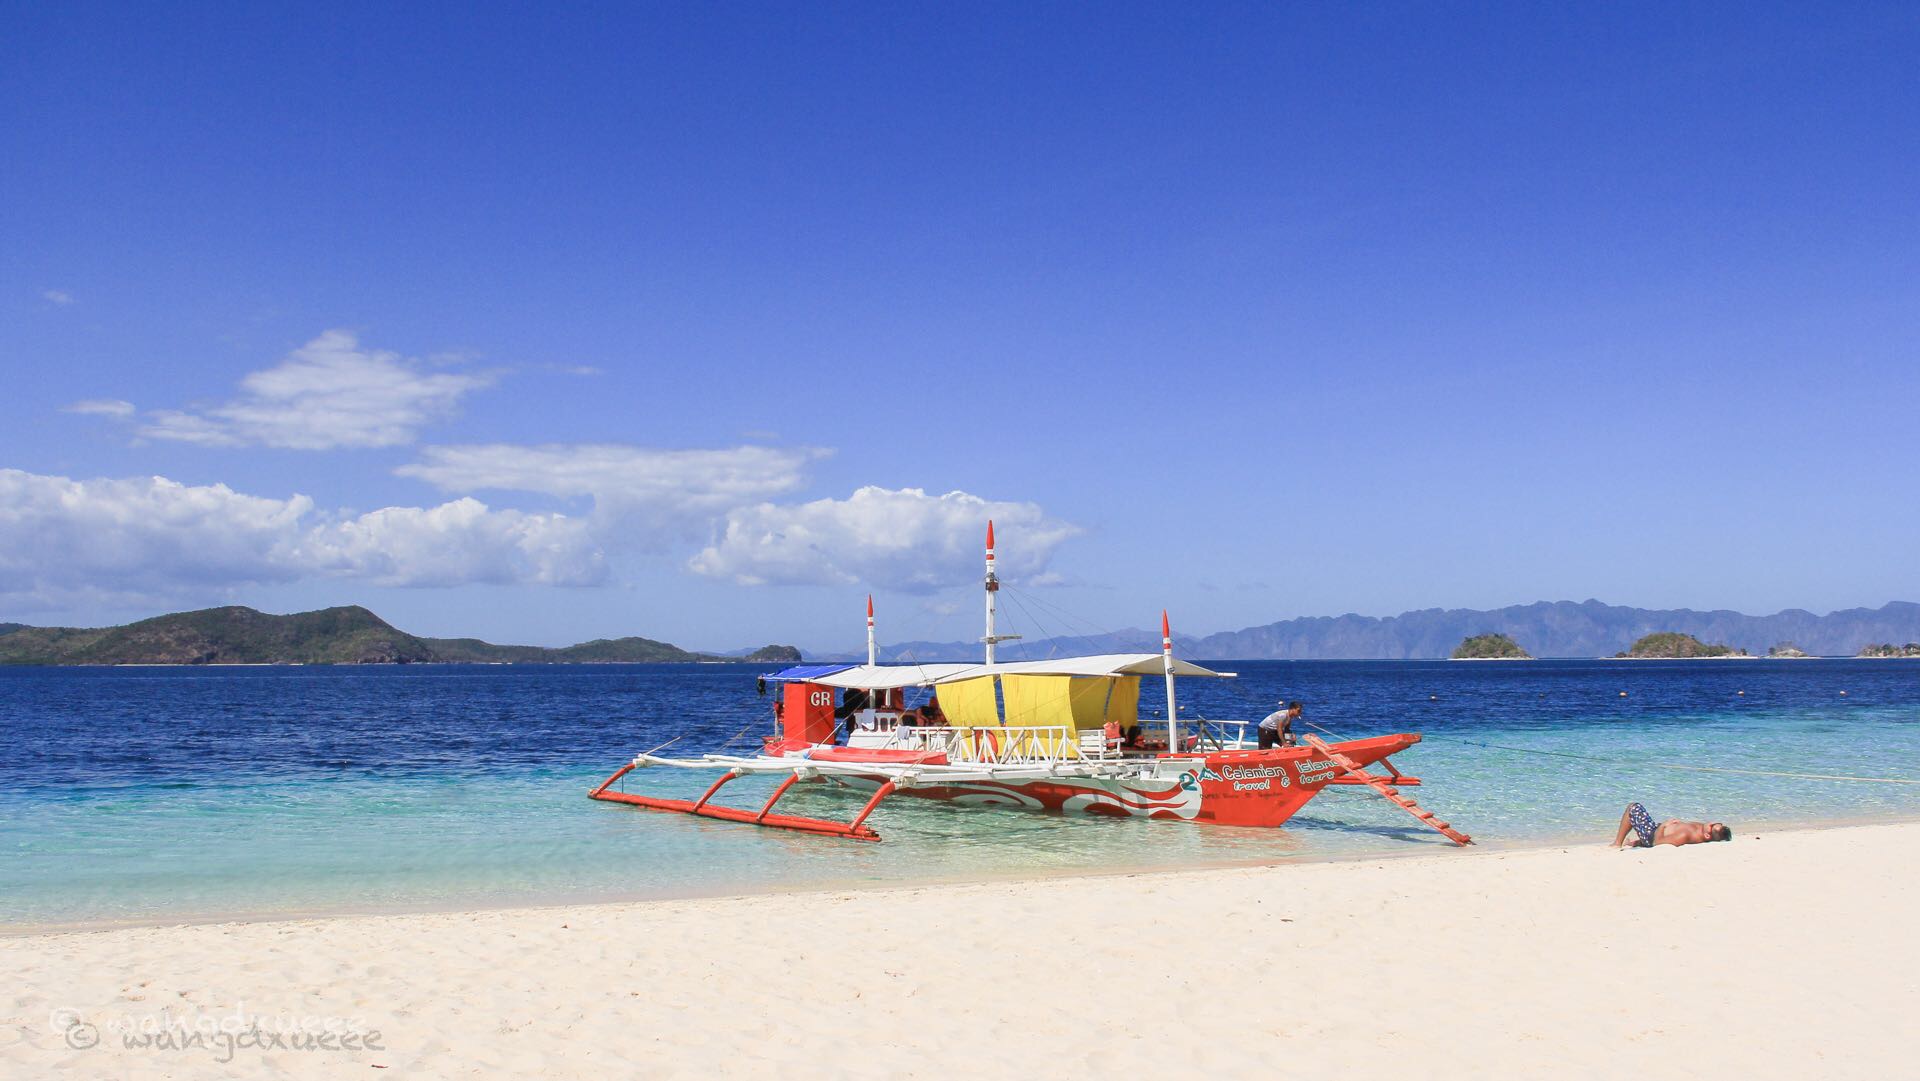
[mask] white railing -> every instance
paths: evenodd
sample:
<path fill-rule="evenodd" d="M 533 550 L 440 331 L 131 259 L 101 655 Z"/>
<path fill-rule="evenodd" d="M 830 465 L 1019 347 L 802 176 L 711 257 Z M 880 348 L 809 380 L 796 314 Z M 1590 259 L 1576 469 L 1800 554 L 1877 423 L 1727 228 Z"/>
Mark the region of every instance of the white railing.
<path fill-rule="evenodd" d="M 1010 765 L 1042 765 L 1118 758 L 1117 751 L 1110 751 L 1102 734 L 1097 730 L 1076 735 L 1073 729 L 1063 726 L 1011 727 L 923 727 L 903 726 L 895 732 L 895 747 L 944 753 L 950 762 Z"/>
<path fill-rule="evenodd" d="M 1188 745 L 1184 750 L 1241 750 L 1257 748 L 1257 721 L 1245 720 L 1219 720 L 1182 717 L 1180 724 L 1182 741 Z M 1141 744 L 1159 747 L 1166 747 L 1168 727 L 1164 719 L 1143 718 L 1138 721 Z"/>
<path fill-rule="evenodd" d="M 858 731 L 852 745 L 865 748 L 914 750 L 944 753 L 951 762 L 973 762 L 1011 765 L 1120 760 L 1127 751 L 1165 750 L 1168 729 L 1164 720 L 1140 718 L 1137 744 L 1111 745 L 1100 728 L 1077 730 L 1064 726 L 1010 727 L 995 726 L 967 727 L 896 725 Z M 1244 750 L 1258 747 L 1256 720 L 1205 720 L 1182 718 L 1181 732 L 1186 751 Z"/>

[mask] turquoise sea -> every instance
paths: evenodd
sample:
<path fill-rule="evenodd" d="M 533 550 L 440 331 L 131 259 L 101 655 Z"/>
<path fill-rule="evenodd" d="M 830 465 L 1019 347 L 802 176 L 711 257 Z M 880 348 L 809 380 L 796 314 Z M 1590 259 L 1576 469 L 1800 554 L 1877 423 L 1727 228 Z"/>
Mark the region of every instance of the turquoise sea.
<path fill-rule="evenodd" d="M 873 845 L 654 813 L 586 800 L 586 791 L 635 752 L 679 736 L 674 752 L 753 746 L 770 723 L 751 668 L 731 665 L 0 669 L 0 923 L 10 928 L 321 912 L 358 912 L 687 895 L 1440 852 L 1447 842 L 1360 789 L 1326 793 L 1281 831 L 969 811 L 904 799 L 883 805 L 873 822 L 887 840 Z M 1280 696 L 1305 700 L 1307 718 L 1342 737 L 1415 730 L 1428 738 L 1397 761 L 1427 782 L 1417 797 L 1489 847 L 1606 840 L 1626 800 L 1641 799 L 1660 817 L 1721 818 L 1741 829 L 1920 817 L 1920 783 L 1851 783 L 1807 777 L 1837 774 L 1920 782 L 1920 660 L 1652 662 L 1239 662 L 1237 681 L 1183 681 L 1184 701 L 1203 717 L 1258 717 Z M 846 817 L 859 805 L 851 794 L 801 788 L 782 805 L 797 813 Z M 677 794 L 697 792 L 706 776 L 656 769 L 632 775 L 636 788 Z M 742 804 L 771 785 L 743 779 L 727 789 Z M 1694 772 L 1670 764 L 1783 774 Z"/>

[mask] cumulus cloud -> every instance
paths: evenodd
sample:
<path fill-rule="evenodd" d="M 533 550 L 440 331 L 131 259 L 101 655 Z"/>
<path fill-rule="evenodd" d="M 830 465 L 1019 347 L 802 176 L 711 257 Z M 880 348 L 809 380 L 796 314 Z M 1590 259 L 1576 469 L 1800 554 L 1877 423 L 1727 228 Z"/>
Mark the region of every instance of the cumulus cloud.
<path fill-rule="evenodd" d="M 421 426 L 453 412 L 462 397 L 493 382 L 490 373 L 435 371 L 429 364 L 361 346 L 353 332 L 331 329 L 291 353 L 279 365 L 245 376 L 239 396 L 228 402 L 196 409 L 153 411 L 137 430 L 149 438 L 214 446 L 262 446 L 308 450 L 394 446 L 412 442 Z"/>
<path fill-rule="evenodd" d="M 729 511 L 719 537 L 688 563 L 696 573 L 746 584 L 864 584 L 906 591 L 926 591 L 965 581 L 979 574 L 986 520 L 996 521 L 1000 541 L 999 562 L 1002 575 L 1011 578 L 1042 574 L 1057 545 L 1080 531 L 1070 524 L 1051 519 L 1035 503 L 990 501 L 958 490 L 934 497 L 915 487 L 893 490 L 869 485 L 844 500 L 826 499 L 791 505 L 764 503 Z"/>
<path fill-rule="evenodd" d="M 76 414 L 101 416 L 113 418 L 128 418 L 136 412 L 136 408 L 132 403 L 117 399 L 87 399 L 72 403 L 64 408 L 63 411 Z"/>
<path fill-rule="evenodd" d="M 327 574 L 369 579 L 377 584 L 448 587 L 476 582 L 557 585 L 596 585 L 607 580 L 607 563 L 584 520 L 556 514 L 534 514 L 509 509 L 493 510 L 474 498 L 464 498 L 435 507 L 392 507 L 320 525 L 308 530 L 294 547 L 294 563 Z"/>
<path fill-rule="evenodd" d="M 393 586 L 451 586 L 477 582 L 588 585 L 606 580 L 607 564 L 584 521 L 561 515 L 490 509 L 475 499 L 462 499 L 431 508 L 399 507 L 357 515 L 322 512 L 303 494 L 280 499 L 242 494 L 222 484 L 190 486 L 161 477 L 79 480 L 0 468 L 0 599 L 20 607 L 52 606 L 72 598 L 163 599 L 206 595 L 242 586 L 321 577 L 351 578 Z"/>
<path fill-rule="evenodd" d="M 658 523 L 692 519 L 709 520 L 716 514 L 768 496 L 794 490 L 804 484 L 804 465 L 824 453 L 818 450 L 748 446 L 718 449 L 668 450 L 620 444 L 553 444 L 536 446 L 495 444 L 426 447 L 419 462 L 396 469 L 398 474 L 424 480 L 448 492 L 499 490 L 536 493 L 559 497 L 591 497 L 603 518 L 637 513 Z"/>

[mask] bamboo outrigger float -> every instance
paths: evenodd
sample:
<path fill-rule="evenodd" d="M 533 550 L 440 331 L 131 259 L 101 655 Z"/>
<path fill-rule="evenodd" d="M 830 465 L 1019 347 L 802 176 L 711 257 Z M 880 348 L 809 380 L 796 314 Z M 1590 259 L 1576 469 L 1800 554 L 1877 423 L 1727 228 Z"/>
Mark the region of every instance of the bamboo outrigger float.
<path fill-rule="evenodd" d="M 1173 657 L 1170 624 L 1162 612 L 1162 653 L 1116 654 L 1002 663 L 995 646 L 1018 636 L 996 634 L 995 536 L 987 530 L 985 663 L 878 665 L 869 596 L 867 664 L 801 665 L 762 677 L 781 688 L 774 702 L 775 730 L 758 754 L 678 758 L 642 752 L 589 793 L 593 799 L 742 823 L 869 841 L 881 838 L 866 822 L 883 800 L 898 795 L 978 806 L 1276 828 L 1330 785 L 1365 785 L 1460 846 L 1471 839 L 1399 792 L 1421 782 L 1396 770 L 1388 757 L 1421 741 L 1419 734 L 1401 733 L 1329 744 L 1309 735 L 1305 746 L 1259 747 L 1246 738 L 1249 722 L 1201 722 L 1187 733 L 1178 717 L 1175 678 L 1233 678 Z M 774 813 L 774 808 L 795 783 L 824 781 L 870 794 L 863 807 L 847 822 Z M 635 769 L 656 767 L 716 771 L 720 774 L 698 799 L 673 799 L 620 790 L 614 787 Z M 735 778 L 754 775 L 783 776 L 782 782 L 756 811 L 715 803 L 714 796 Z M 1166 720 L 1159 722 L 1139 718 L 1140 679 L 1153 675 L 1165 680 Z M 938 705 L 937 718 L 905 706 L 908 688 L 928 688 Z M 837 741 L 842 716 L 848 719 L 846 741 Z"/>

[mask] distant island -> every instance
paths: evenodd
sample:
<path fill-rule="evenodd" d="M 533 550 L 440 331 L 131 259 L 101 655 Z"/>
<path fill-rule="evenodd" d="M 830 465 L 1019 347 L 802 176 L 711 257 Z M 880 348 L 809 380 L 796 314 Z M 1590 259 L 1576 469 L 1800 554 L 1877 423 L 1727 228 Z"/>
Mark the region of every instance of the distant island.
<path fill-rule="evenodd" d="M 1485 633 L 1466 638 L 1450 654 L 1450 660 L 1530 660 L 1535 659 L 1511 637 L 1500 633 Z"/>
<path fill-rule="evenodd" d="M 1675 632 L 1657 632 L 1640 637 L 1627 651 L 1614 655 L 1619 659 L 1685 659 L 1746 658 L 1751 656 L 1746 651 L 1719 644 L 1710 645 L 1703 643 L 1692 635 Z"/>
<path fill-rule="evenodd" d="M 1888 643 L 1870 644 L 1862 648 L 1856 656 L 1863 658 L 1905 658 L 1920 657 L 1920 643 L 1910 642 L 1901 647 Z"/>
<path fill-rule="evenodd" d="M 418 637 L 398 630 L 363 606 L 345 606 L 288 615 L 271 615 L 238 605 L 161 616 L 122 626 L 103 628 L 66 628 L 0 624 L 0 665 L 406 664 L 411 663 L 796 663 L 802 656 L 794 646 L 770 645 L 736 657 L 699 653 L 642 637 L 597 640 L 562 648 L 498 645 L 471 638 L 443 639 Z"/>
<path fill-rule="evenodd" d="M 1812 655 L 1800 649 L 1792 642 L 1783 642 L 1769 648 L 1767 656 L 1773 659 L 1811 659 Z"/>

